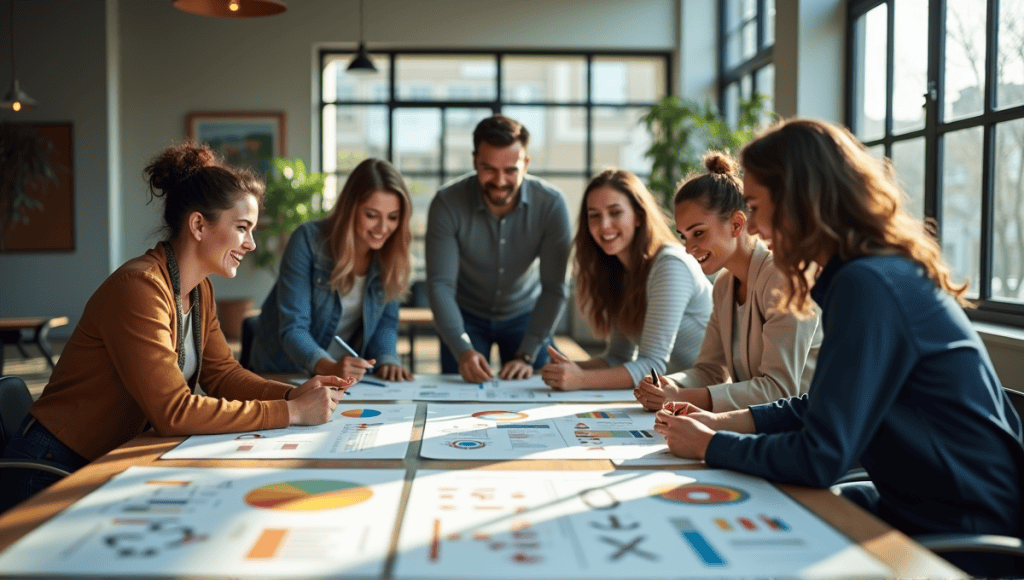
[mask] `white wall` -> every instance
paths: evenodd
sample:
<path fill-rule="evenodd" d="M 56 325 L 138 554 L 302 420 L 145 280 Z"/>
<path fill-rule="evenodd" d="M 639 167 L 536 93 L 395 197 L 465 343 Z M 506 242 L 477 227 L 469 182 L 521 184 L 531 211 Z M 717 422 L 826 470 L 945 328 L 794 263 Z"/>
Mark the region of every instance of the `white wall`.
<path fill-rule="evenodd" d="M 40 107 L 30 111 L 0 113 L 1 120 L 72 123 L 74 176 L 75 250 L 70 252 L 24 253 L 0 253 L 0 317 L 69 315 L 76 322 L 89 296 L 109 273 L 110 245 L 108 233 L 110 182 L 108 170 L 108 82 L 106 62 L 106 14 L 104 0 L 75 0 L 36 2 L 16 0 L 14 17 L 17 70 L 22 89 L 40 102 Z M 0 1 L 0 45 L 0 83 L 6 92 L 11 76 L 8 44 L 11 32 L 9 22 L 10 0 Z M 56 330 L 54 334 L 70 334 L 69 326 Z"/>

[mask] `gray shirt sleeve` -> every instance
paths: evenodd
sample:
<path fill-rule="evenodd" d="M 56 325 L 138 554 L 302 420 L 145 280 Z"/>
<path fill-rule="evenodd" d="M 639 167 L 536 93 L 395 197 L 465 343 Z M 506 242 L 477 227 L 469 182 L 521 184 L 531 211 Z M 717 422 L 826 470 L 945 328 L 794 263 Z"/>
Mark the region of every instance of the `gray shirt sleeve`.
<path fill-rule="evenodd" d="M 441 196 L 437 194 L 430 204 L 425 240 L 425 253 L 427 276 L 427 291 L 429 303 L 433 313 L 437 332 L 442 340 L 457 360 L 463 352 L 472 348 L 456 299 L 456 285 L 459 268 L 459 247 L 456 238 L 457 219 Z"/>

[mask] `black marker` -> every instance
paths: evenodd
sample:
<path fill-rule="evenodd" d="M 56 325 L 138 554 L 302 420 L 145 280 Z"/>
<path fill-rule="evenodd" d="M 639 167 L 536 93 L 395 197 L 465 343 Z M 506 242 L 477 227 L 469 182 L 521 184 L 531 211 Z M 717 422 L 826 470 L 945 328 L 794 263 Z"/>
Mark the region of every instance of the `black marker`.
<path fill-rule="evenodd" d="M 652 370 L 651 375 L 653 382 L 656 387 L 660 387 L 660 378 L 656 370 L 652 367 L 651 372 Z"/>

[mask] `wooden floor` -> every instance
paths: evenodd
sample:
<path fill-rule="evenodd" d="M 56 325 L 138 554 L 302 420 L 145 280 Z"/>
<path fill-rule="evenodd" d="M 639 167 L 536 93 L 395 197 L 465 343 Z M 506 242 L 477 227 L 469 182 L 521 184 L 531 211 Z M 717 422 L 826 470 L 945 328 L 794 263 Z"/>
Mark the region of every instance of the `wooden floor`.
<path fill-rule="evenodd" d="M 25 359 L 15 345 L 4 345 L 4 375 L 17 375 L 25 380 L 34 398 L 38 398 L 49 379 L 51 371 L 44 357 L 34 345 L 26 344 L 25 349 L 31 357 Z M 440 372 L 438 339 L 432 335 L 418 336 L 415 342 L 416 373 L 435 374 Z M 570 339 L 563 337 L 555 337 L 556 346 L 574 360 L 597 353 L 601 349 L 583 348 Z M 407 337 L 403 335 L 399 339 L 398 352 L 407 365 L 408 360 L 409 344 Z M 55 353 L 55 363 L 67 339 L 60 338 L 51 338 L 50 343 Z M 240 344 L 237 340 L 229 342 L 237 357 L 240 350 Z M 497 359 L 496 352 L 492 358 Z"/>

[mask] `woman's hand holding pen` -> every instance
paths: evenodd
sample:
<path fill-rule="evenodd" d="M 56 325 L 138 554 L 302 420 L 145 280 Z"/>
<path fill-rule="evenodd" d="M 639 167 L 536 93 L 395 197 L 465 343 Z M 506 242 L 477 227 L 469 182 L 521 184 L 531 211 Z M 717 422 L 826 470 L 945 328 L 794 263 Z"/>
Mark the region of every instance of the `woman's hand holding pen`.
<path fill-rule="evenodd" d="M 293 425 L 319 425 L 328 421 L 338 402 L 342 399 L 345 390 L 357 381 L 352 377 L 325 376 L 317 375 L 308 380 L 300 386 L 288 392 L 287 401 L 289 416 L 289 423 Z"/>
<path fill-rule="evenodd" d="M 547 348 L 551 361 L 542 367 L 540 372 L 544 383 L 555 390 L 569 391 L 585 388 L 583 369 L 576 363 L 570 360 L 550 345 Z"/>
<path fill-rule="evenodd" d="M 414 377 L 412 373 L 406 369 L 398 365 L 388 364 L 379 365 L 375 372 L 376 376 L 384 380 L 393 382 L 398 381 L 412 381 Z"/>
<path fill-rule="evenodd" d="M 689 403 L 683 402 L 668 402 L 655 416 L 654 430 L 665 437 L 669 449 L 674 455 L 689 459 L 704 459 L 707 448 L 717 429 L 717 414 L 705 411 Z"/>
<path fill-rule="evenodd" d="M 346 356 L 337 361 L 334 361 L 326 357 L 319 360 L 314 371 L 319 375 L 332 375 L 348 377 L 352 377 L 357 381 L 362 380 L 366 373 L 373 368 L 376 359 L 364 359 L 356 357 Z"/>
<path fill-rule="evenodd" d="M 648 411 L 656 411 L 660 410 L 666 401 L 667 395 L 666 390 L 677 388 L 669 384 L 667 379 L 663 377 L 647 375 L 641 381 L 633 393 L 637 401 Z"/>

